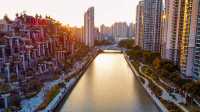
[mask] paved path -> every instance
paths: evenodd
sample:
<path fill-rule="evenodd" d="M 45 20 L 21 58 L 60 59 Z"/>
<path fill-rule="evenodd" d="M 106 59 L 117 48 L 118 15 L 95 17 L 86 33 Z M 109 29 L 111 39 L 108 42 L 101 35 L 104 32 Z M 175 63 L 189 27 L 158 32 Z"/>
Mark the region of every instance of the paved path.
<path fill-rule="evenodd" d="M 165 88 L 164 88 L 155 81 L 150 77 L 147 75 L 142 71 L 142 67 L 146 66 L 143 64 L 141 64 L 139 68 L 139 72 L 154 83 L 155 85 L 163 91 L 163 95 L 164 95 L 166 99 L 167 97 L 166 101 L 167 100 L 174 103 L 175 105 L 179 107 L 182 111 L 187 112 L 189 112 L 185 107 L 180 104 L 171 96 L 169 94 L 166 90 Z"/>

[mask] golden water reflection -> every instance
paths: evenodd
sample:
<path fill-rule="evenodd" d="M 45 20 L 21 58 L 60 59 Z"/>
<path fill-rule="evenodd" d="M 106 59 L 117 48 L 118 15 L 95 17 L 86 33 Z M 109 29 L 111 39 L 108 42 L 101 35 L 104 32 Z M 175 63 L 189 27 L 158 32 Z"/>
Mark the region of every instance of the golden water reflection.
<path fill-rule="evenodd" d="M 60 112 L 156 112 L 158 111 L 156 107 L 152 101 L 135 78 L 132 72 L 128 66 L 122 54 L 112 53 L 103 53 L 96 57 L 96 58 L 85 73 L 79 82 L 76 86 L 67 100 L 63 106 Z"/>

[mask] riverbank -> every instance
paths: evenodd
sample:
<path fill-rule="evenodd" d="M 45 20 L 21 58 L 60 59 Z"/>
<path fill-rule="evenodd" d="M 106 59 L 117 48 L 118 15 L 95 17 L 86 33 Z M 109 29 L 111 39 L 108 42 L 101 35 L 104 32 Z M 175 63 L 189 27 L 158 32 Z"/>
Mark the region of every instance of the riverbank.
<path fill-rule="evenodd" d="M 65 102 L 60 111 L 61 112 L 68 112 L 66 111 L 73 112 L 115 112 L 119 111 L 130 112 L 160 112 L 156 106 L 143 88 L 139 83 L 136 78 L 134 78 L 132 73 L 126 62 L 122 53 L 100 53 L 95 59 L 75 87 L 70 95 Z"/>
<path fill-rule="evenodd" d="M 169 60 L 163 59 L 160 57 L 160 53 L 157 52 L 145 51 L 140 48 L 136 46 L 134 48 L 127 50 L 127 54 L 132 64 L 138 72 L 138 73 L 149 81 L 149 86 L 156 95 L 160 100 L 168 109 L 170 111 L 183 112 L 181 111 L 187 110 L 193 112 L 200 112 L 200 108 L 199 104 L 200 100 L 199 94 L 200 95 L 199 91 L 198 91 L 200 87 L 200 81 L 194 80 L 187 78 L 183 77 L 180 71 L 180 70 L 179 66 L 175 64 L 171 61 Z M 156 85 L 158 84 L 159 86 Z"/>
<path fill-rule="evenodd" d="M 64 88 L 61 89 L 59 94 L 50 102 L 52 103 L 48 103 L 50 104 L 43 110 L 41 111 L 44 112 L 55 111 L 55 112 L 60 110 L 60 109 L 65 101 L 68 97 L 73 89 L 76 85 L 82 76 L 89 66 L 90 64 L 95 58 L 98 54 L 98 52 L 93 53 L 95 54 L 91 54 L 89 58 L 87 59 L 89 60 L 84 60 L 84 63 L 83 61 L 77 69 L 77 67 L 73 70 L 76 71 L 72 74 L 73 78 L 69 79 L 66 84 Z"/>
<path fill-rule="evenodd" d="M 73 87 L 79 79 L 83 73 L 92 61 L 98 54 L 98 51 L 95 49 L 91 50 L 93 51 L 88 52 L 88 54 L 80 60 L 76 61 L 71 68 L 67 73 L 63 72 L 57 80 L 50 81 L 45 83 L 44 86 L 39 93 L 35 96 L 22 102 L 22 108 L 20 112 L 30 112 L 39 111 L 46 112 L 54 110 L 58 106 L 60 102 L 65 96 L 66 95 L 70 93 L 71 89 L 73 89 Z M 52 91 L 57 85 L 57 91 L 56 93 Z M 48 97 L 49 102 L 46 102 L 46 100 Z"/>
<path fill-rule="evenodd" d="M 98 54 L 94 54 L 96 55 L 89 60 L 88 61 L 86 64 L 85 63 L 83 67 L 81 71 L 80 69 L 80 71 L 77 76 L 78 76 L 75 81 L 69 88 L 67 91 L 66 89 L 66 91 L 62 97 L 60 101 L 59 99 L 59 103 L 54 107 L 56 108 L 53 108 L 53 110 L 54 112 L 58 112 L 61 108 L 64 103 L 67 99 L 74 88 L 81 78 L 87 69 L 96 57 Z"/>
<path fill-rule="evenodd" d="M 152 92 L 148 87 L 148 83 L 147 79 L 143 78 L 145 77 L 140 76 L 138 72 L 132 64 L 128 57 L 126 53 L 122 53 L 124 54 L 124 57 L 127 63 L 131 69 L 133 73 L 138 81 L 146 91 L 151 98 L 154 102 L 158 109 L 162 112 L 168 112 L 167 108 L 162 104 L 156 96 L 152 94 Z M 140 79 L 141 77 L 143 80 L 143 81 Z M 145 83 L 142 82 L 145 81 Z"/>
<path fill-rule="evenodd" d="M 148 66 L 141 63 L 137 64 L 133 61 L 131 62 L 126 54 L 125 53 L 125 57 L 128 63 L 135 75 L 137 75 L 138 79 L 140 82 L 144 87 L 149 94 L 154 100 L 157 104 L 159 106 L 163 108 L 164 106 L 166 109 L 166 111 L 186 112 L 192 111 L 193 112 L 199 112 L 199 110 L 195 108 L 189 108 L 186 106 L 187 102 L 187 97 L 186 97 L 183 95 L 182 94 L 171 91 L 171 93 L 169 90 L 174 87 L 172 86 L 168 86 L 170 85 L 160 79 L 158 80 L 160 81 L 155 80 L 155 78 L 151 78 L 155 75 L 148 74 L 149 72 L 147 68 L 148 68 Z M 151 92 L 148 92 L 149 91 Z"/>

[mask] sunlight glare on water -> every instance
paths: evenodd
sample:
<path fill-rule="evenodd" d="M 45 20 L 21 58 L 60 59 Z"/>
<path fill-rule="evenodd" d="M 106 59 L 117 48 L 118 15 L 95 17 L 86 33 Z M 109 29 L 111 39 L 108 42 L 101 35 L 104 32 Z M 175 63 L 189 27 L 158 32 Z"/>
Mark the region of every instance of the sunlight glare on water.
<path fill-rule="evenodd" d="M 103 53 L 98 55 L 78 83 L 63 106 L 60 112 L 158 112 L 157 108 L 144 90 L 135 78 L 131 70 L 124 59 L 123 54 L 113 53 Z"/>

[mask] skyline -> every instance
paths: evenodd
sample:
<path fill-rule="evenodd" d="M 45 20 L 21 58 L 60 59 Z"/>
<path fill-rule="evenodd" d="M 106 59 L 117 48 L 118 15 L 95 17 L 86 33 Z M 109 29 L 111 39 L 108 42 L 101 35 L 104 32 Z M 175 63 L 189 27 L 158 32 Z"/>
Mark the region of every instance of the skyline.
<path fill-rule="evenodd" d="M 116 112 L 118 111 L 131 112 L 200 112 L 200 8 L 200 0 L 99 0 L 75 0 L 71 1 L 67 0 L 0 0 L 1 4 L 0 23 L 0 112 L 59 112 L 64 112 L 68 111 L 75 112 Z"/>
<path fill-rule="evenodd" d="M 28 14 L 33 15 L 37 14 L 41 14 L 43 16 L 47 15 L 52 17 L 66 25 L 68 24 L 71 26 L 83 26 L 84 20 L 84 13 L 89 7 L 94 6 L 95 8 L 95 25 L 97 26 L 101 26 L 99 25 L 103 24 L 110 26 L 115 22 L 123 21 L 124 22 L 131 23 L 131 22 L 135 23 L 136 9 L 137 3 L 138 5 L 139 0 L 117 0 L 119 1 L 111 0 L 108 1 L 104 0 L 72 0 L 74 1 L 59 0 L 59 2 L 55 1 L 43 0 L 42 1 L 38 0 L 31 1 L 23 0 L 15 0 L 18 2 L 12 3 L 14 1 L 8 0 L 6 1 L 0 0 L 2 5 L 0 8 L 1 12 L 0 15 L 1 19 L 6 14 L 12 19 L 14 19 L 16 13 L 20 13 L 24 11 Z"/>

